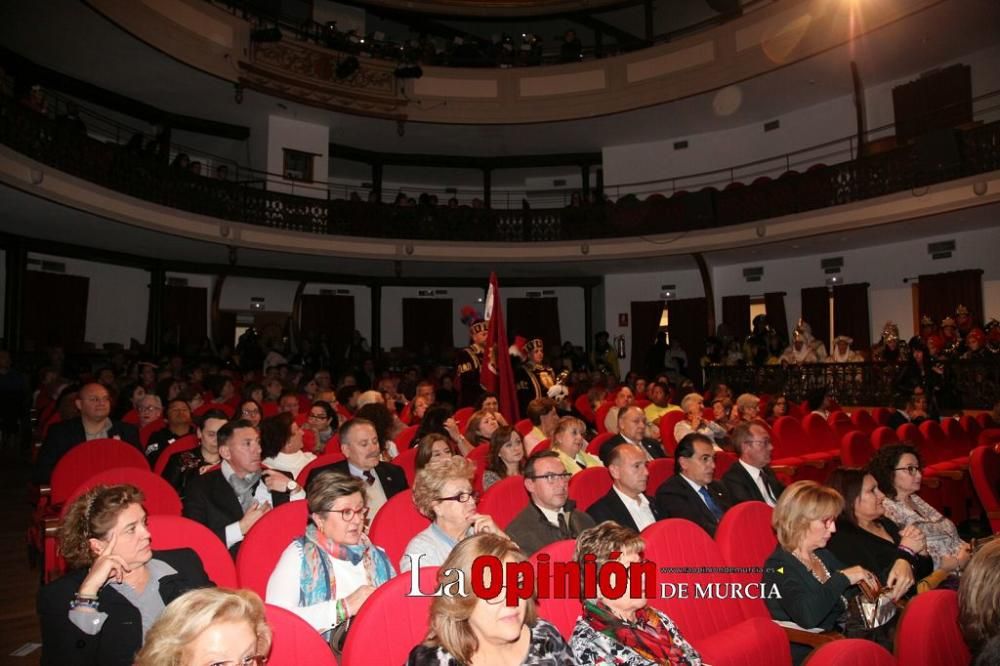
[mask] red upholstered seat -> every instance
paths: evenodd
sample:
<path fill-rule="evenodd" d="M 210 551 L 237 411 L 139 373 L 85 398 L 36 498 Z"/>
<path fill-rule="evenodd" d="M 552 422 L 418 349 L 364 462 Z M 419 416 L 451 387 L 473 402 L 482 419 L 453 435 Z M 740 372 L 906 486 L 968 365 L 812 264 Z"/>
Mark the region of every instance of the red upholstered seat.
<path fill-rule="evenodd" d="M 569 484 L 569 497 L 575 501 L 577 510 L 585 511 L 596 501 L 605 495 L 612 488 L 612 479 L 606 467 L 591 467 L 580 471 L 571 478 Z"/>
<path fill-rule="evenodd" d="M 265 599 L 268 581 L 284 549 L 296 538 L 304 534 L 308 515 L 307 500 L 296 500 L 284 504 L 273 509 L 260 518 L 247 534 L 240 547 L 236 561 L 236 570 L 241 587 L 249 588 Z"/>
<path fill-rule="evenodd" d="M 674 431 L 677 424 L 685 419 L 685 414 L 681 411 L 671 411 L 661 416 L 659 426 L 661 441 L 664 450 L 667 455 L 672 455 L 677 446 L 677 442 L 674 436 Z"/>
<path fill-rule="evenodd" d="M 970 465 L 969 470 L 973 485 L 980 501 L 987 514 L 993 533 L 1000 533 L 1000 454 L 994 447 L 980 446 L 973 451 L 970 457 Z"/>
<path fill-rule="evenodd" d="M 520 434 L 522 438 L 527 436 L 527 435 L 534 427 L 530 420 L 526 419 L 521 419 L 515 423 L 515 430 Z"/>
<path fill-rule="evenodd" d="M 974 439 L 970 438 L 962 423 L 957 419 L 949 418 L 943 420 L 940 425 L 951 450 L 954 456 L 957 457 L 970 454 L 973 445 Z"/>
<path fill-rule="evenodd" d="M 579 599 L 573 598 L 546 598 L 538 600 L 538 615 L 553 624 L 568 642 L 570 638 L 577 619 L 581 614 L 581 603 Z M 550 567 L 557 562 L 572 562 L 577 541 L 571 539 L 555 541 L 536 552 L 528 559 L 537 570 L 539 557 L 544 554 L 549 557 Z"/>
<path fill-rule="evenodd" d="M 323 467 L 346 459 L 339 447 L 332 451 L 328 446 L 327 450 L 329 452 L 319 456 L 306 465 L 298 474 L 296 481 L 301 487 L 305 488 L 307 484 L 309 476 L 313 469 Z"/>
<path fill-rule="evenodd" d="M 651 461 L 648 466 L 649 474 L 646 490 L 647 496 L 655 496 L 656 492 L 660 486 L 664 482 L 674 474 L 674 466 L 675 462 L 674 458 L 662 458 Z"/>
<path fill-rule="evenodd" d="M 272 632 L 272 645 L 267 664 L 271 666 L 300 666 L 305 663 L 314 666 L 337 666 L 337 662 L 322 635 L 304 620 L 290 611 L 267 603 L 265 609 L 266 618 Z"/>
<path fill-rule="evenodd" d="M 503 479 L 492 486 L 486 491 L 478 505 L 479 513 L 490 515 L 501 529 L 505 529 L 512 519 L 523 509 L 528 506 L 529 498 L 524 485 L 524 476 L 519 475 Z"/>
<path fill-rule="evenodd" d="M 483 476 L 486 469 L 488 453 L 489 453 L 489 444 L 482 444 L 475 447 L 465 455 L 465 456 L 476 465 L 473 481 L 473 486 L 475 491 L 483 493 Z"/>
<path fill-rule="evenodd" d="M 870 434 L 870 440 L 874 449 L 878 449 L 886 445 L 898 442 L 899 440 L 898 436 L 894 430 L 886 426 L 879 426 Z"/>
<path fill-rule="evenodd" d="M 474 407 L 463 407 L 454 412 L 453 417 L 460 430 L 464 431 L 469 420 L 475 412 Z"/>
<path fill-rule="evenodd" d="M 152 547 L 157 550 L 166 550 L 180 548 L 191 548 L 197 553 L 208 576 L 219 587 L 235 588 L 239 586 L 234 562 L 228 550 L 216 534 L 200 523 L 180 516 L 153 514 L 148 516 L 148 527 L 152 536 Z"/>
<path fill-rule="evenodd" d="M 891 418 L 893 410 L 887 407 L 877 407 L 872 410 L 872 417 L 878 426 L 886 426 Z"/>
<path fill-rule="evenodd" d="M 850 467 L 864 467 L 874 454 L 874 449 L 871 444 L 868 437 L 862 432 L 856 430 L 845 434 L 841 440 L 841 452 L 840 457 L 843 466 Z"/>
<path fill-rule="evenodd" d="M 952 442 L 946 435 L 940 422 L 932 420 L 928 420 L 920 423 L 919 428 L 924 440 L 924 446 L 922 452 L 925 464 L 931 466 L 942 469 L 960 469 L 967 466 L 967 451 L 962 460 L 956 459 L 956 452 Z"/>
<path fill-rule="evenodd" d="M 171 456 L 184 451 L 193 449 L 200 445 L 196 435 L 192 434 L 177 439 L 166 447 L 158 457 L 154 466 L 153 472 L 158 475 L 162 474 Z"/>
<path fill-rule="evenodd" d="M 149 471 L 148 461 L 138 449 L 129 443 L 115 439 L 99 439 L 89 441 L 72 448 L 57 462 L 51 477 L 49 500 L 50 505 L 59 505 L 65 502 L 73 490 L 88 478 L 110 467 L 130 467 Z"/>
<path fill-rule="evenodd" d="M 896 658 L 884 648 L 872 641 L 861 639 L 844 639 L 829 642 L 812 652 L 804 662 L 802 666 L 896 666 L 897 662 Z"/>
<path fill-rule="evenodd" d="M 834 465 L 839 457 L 840 449 L 840 442 L 827 421 L 821 414 L 811 413 L 803 417 L 802 424 L 807 440 L 806 457 L 823 455 L 823 459 L 830 460 Z"/>
<path fill-rule="evenodd" d="M 418 577 L 420 590 L 425 594 L 432 594 L 437 588 L 438 567 L 425 567 L 416 572 L 401 574 L 383 584 L 368 599 L 352 622 L 341 658 L 341 666 L 398 666 L 406 662 L 410 650 L 427 636 L 429 609 L 433 598 L 429 596 L 408 596 L 414 575 Z M 306 660 L 299 663 L 312 665 L 311 661 Z"/>
<path fill-rule="evenodd" d="M 398 456 L 392 460 L 392 463 L 402 468 L 409 487 L 413 486 L 416 472 L 415 465 L 418 448 L 416 447 L 401 450 Z"/>
<path fill-rule="evenodd" d="M 664 598 L 657 594 L 650 602 L 673 619 L 683 634 L 701 654 L 705 662 L 713 664 L 786 665 L 791 663 L 789 644 L 784 631 L 768 617 L 749 614 L 744 600 L 733 598 Z M 653 524 L 642 532 L 646 545 L 646 558 L 656 564 L 659 583 L 687 583 L 692 591 L 699 585 L 736 582 L 732 575 L 719 572 L 725 562 L 717 545 L 703 529 L 691 522 L 680 519 L 666 519 Z M 710 573 L 680 573 L 677 568 L 704 567 L 715 570 Z"/>
<path fill-rule="evenodd" d="M 413 425 L 405 428 L 393 439 L 399 451 L 402 451 L 410 447 L 416 433 L 420 425 Z"/>
<path fill-rule="evenodd" d="M 959 422 L 962 428 L 965 431 L 968 441 L 972 444 L 976 443 L 979 435 L 982 430 L 982 427 L 975 417 L 966 413 L 960 417 Z"/>
<path fill-rule="evenodd" d="M 595 416 L 592 408 L 590 404 L 588 395 L 584 393 L 576 398 L 574 402 L 574 406 L 579 414 L 581 415 L 588 424 L 595 428 L 594 423 Z"/>
<path fill-rule="evenodd" d="M 772 428 L 772 439 L 774 446 L 772 461 L 772 467 L 788 468 L 792 476 L 797 480 L 807 479 L 821 481 L 825 478 L 828 460 L 824 456 L 808 453 L 809 447 L 806 434 L 797 418 L 790 416 L 784 416 L 776 420 Z"/>
<path fill-rule="evenodd" d="M 533 455 L 549 449 L 552 447 L 551 439 L 546 438 L 539 441 L 532 449 L 529 453 L 529 455 Z"/>
<path fill-rule="evenodd" d="M 878 427 L 888 422 L 888 413 L 886 414 L 885 423 L 882 423 L 866 410 L 860 409 L 853 412 L 850 418 L 855 427 L 866 434 L 870 434 Z"/>
<path fill-rule="evenodd" d="M 841 440 L 845 434 L 857 430 L 849 415 L 845 412 L 841 411 L 831 412 L 828 422 L 838 442 Z"/>
<path fill-rule="evenodd" d="M 915 596 L 907 605 L 899 621 L 895 638 L 895 655 L 900 665 L 911 666 L 968 666 L 971 656 L 962 636 L 958 623 L 958 606 L 957 593 L 951 590 L 931 590 Z"/>
<path fill-rule="evenodd" d="M 400 571 L 400 561 L 410 540 L 429 525 L 429 520 L 419 512 L 413 502 L 412 490 L 407 489 L 394 495 L 379 510 L 372 521 L 369 532 L 372 543 L 384 549 L 395 569 Z"/>
<path fill-rule="evenodd" d="M 161 418 L 148 424 L 139 430 L 139 437 L 140 443 L 144 449 L 145 448 L 151 435 L 165 427 L 166 423 L 164 419 Z"/>
<path fill-rule="evenodd" d="M 715 463 L 714 478 L 719 481 L 728 470 L 738 459 L 738 457 L 735 453 L 727 451 L 720 451 L 715 453 Z"/>
<path fill-rule="evenodd" d="M 595 427 L 598 433 L 602 434 L 609 431 L 606 426 L 606 418 L 608 413 L 613 405 L 612 402 L 604 401 L 597 409 L 595 413 Z"/>
<path fill-rule="evenodd" d="M 614 433 L 606 432 L 602 432 L 593 438 L 587 446 L 586 451 L 592 455 L 599 456 L 601 446 L 609 439 L 610 439 L 616 435 Z"/>
<path fill-rule="evenodd" d="M 912 423 L 906 423 L 897 427 L 896 432 L 898 441 L 902 442 L 906 442 L 911 444 L 922 450 L 925 443 L 924 438 L 919 428 Z"/>
<path fill-rule="evenodd" d="M 175 489 L 161 477 L 149 471 L 132 467 L 113 467 L 93 475 L 79 485 L 71 492 L 62 506 L 60 517 L 64 516 L 71 503 L 89 490 L 99 485 L 107 485 L 130 484 L 139 488 L 145 496 L 143 505 L 148 514 L 162 514 L 180 516 L 182 511 L 181 501 Z"/>
<path fill-rule="evenodd" d="M 771 525 L 773 509 L 764 502 L 751 501 L 740 503 L 725 512 L 716 532 L 715 541 L 727 566 L 738 568 L 760 568 L 777 546 L 777 540 Z M 769 617 L 767 609 L 760 600 L 744 600 L 748 614 Z M 734 573 L 733 577 L 740 583 L 760 583 L 761 573 Z"/>

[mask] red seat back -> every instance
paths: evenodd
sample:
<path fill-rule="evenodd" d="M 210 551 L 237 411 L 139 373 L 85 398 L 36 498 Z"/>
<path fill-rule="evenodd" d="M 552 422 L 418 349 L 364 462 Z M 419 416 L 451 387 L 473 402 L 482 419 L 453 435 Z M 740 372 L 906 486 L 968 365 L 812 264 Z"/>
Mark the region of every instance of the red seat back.
<path fill-rule="evenodd" d="M 594 416 L 595 420 L 595 428 L 599 434 L 607 432 L 606 421 L 607 415 L 613 405 L 612 402 L 604 401 L 597 409 Z"/>
<path fill-rule="evenodd" d="M 799 456 L 808 451 L 808 446 L 805 432 L 799 420 L 790 416 L 784 416 L 776 420 L 772 428 L 774 449 L 772 458 L 776 460 Z"/>
<path fill-rule="evenodd" d="M 828 642 L 812 652 L 803 663 L 804 666 L 896 666 L 897 662 L 894 656 L 884 648 L 872 641 L 863 639 L 845 639 Z"/>
<path fill-rule="evenodd" d="M 337 666 L 337 662 L 323 636 L 307 622 L 289 610 L 269 604 L 265 604 L 265 614 L 273 636 L 271 650 L 267 662 L 270 666 L 298 666 L 308 663 L 312 666 Z"/>
<path fill-rule="evenodd" d="M 923 450 L 925 442 L 924 438 L 919 428 L 912 423 L 906 423 L 899 426 L 896 430 L 898 441 L 910 443 L 919 449 Z"/>
<path fill-rule="evenodd" d="M 136 447 L 126 442 L 115 439 L 99 439 L 82 443 L 69 450 L 55 465 L 51 479 L 51 504 L 56 505 L 64 503 L 72 492 L 82 483 L 95 474 L 112 467 L 130 467 L 149 472 L 148 460 Z"/>
<path fill-rule="evenodd" d="M 874 454 L 874 450 L 867 436 L 862 431 L 853 431 L 844 435 L 841 440 L 840 455 L 843 466 L 848 467 L 864 467 Z"/>
<path fill-rule="evenodd" d="M 886 426 L 881 426 L 872 431 L 870 438 L 873 448 L 876 450 L 886 445 L 898 442 L 899 438 L 894 430 Z"/>
<path fill-rule="evenodd" d="M 138 412 L 134 407 L 127 412 L 123 416 L 120 420 L 124 423 L 129 423 L 127 424 L 138 426 L 139 420 L 139 416 Z"/>
<path fill-rule="evenodd" d="M 148 514 L 162 514 L 180 516 L 182 512 L 181 501 L 175 489 L 161 477 L 147 470 L 138 469 L 134 467 L 113 467 L 93 475 L 79 485 L 70 493 L 62 507 L 61 516 L 64 516 L 71 503 L 91 489 L 99 485 L 107 485 L 130 484 L 139 488 L 145 496 L 143 505 Z"/>
<path fill-rule="evenodd" d="M 574 406 L 579 414 L 583 417 L 586 422 L 592 426 L 594 426 L 594 422 L 595 416 L 590 404 L 588 394 L 579 395 L 574 402 Z"/>
<path fill-rule="evenodd" d="M 959 422 L 966 434 L 969 442 L 972 443 L 976 442 L 981 431 L 982 431 L 982 426 L 972 415 L 966 414 L 959 419 Z"/>
<path fill-rule="evenodd" d="M 950 590 L 931 590 L 915 596 L 907 605 L 898 624 L 895 639 L 895 654 L 900 664 L 908 666 L 968 666 L 971 656 L 962 636 L 958 622 L 958 607 L 957 592 Z"/>
<path fill-rule="evenodd" d="M 577 619 L 581 614 L 581 603 L 577 598 L 547 598 L 538 600 L 538 615 L 553 624 L 564 638 L 569 641 Z M 529 562 L 537 569 L 539 557 L 544 554 L 549 557 L 550 567 L 557 562 L 573 562 L 576 540 L 568 539 L 554 542 L 537 551 L 529 558 Z"/>
<path fill-rule="evenodd" d="M 887 407 L 877 407 L 872 410 L 872 417 L 878 426 L 886 426 L 891 418 L 893 410 Z"/>
<path fill-rule="evenodd" d="M 393 439 L 399 452 L 411 447 L 415 435 L 420 425 L 413 425 L 405 428 Z"/>
<path fill-rule="evenodd" d="M 737 568 L 757 568 L 761 567 L 777 546 L 777 540 L 771 525 L 773 509 L 764 502 L 751 501 L 740 503 L 725 512 L 716 531 L 715 541 L 727 566 Z M 761 601 L 748 599 L 745 607 L 748 614 L 764 616 L 769 616 L 766 608 Z M 741 583 L 760 583 L 761 574 L 757 573 L 736 573 L 732 575 Z"/>
<path fill-rule="evenodd" d="M 888 422 L 888 417 L 883 424 L 866 410 L 860 409 L 853 412 L 851 416 L 851 420 L 857 429 L 868 435 L 880 425 L 883 425 Z"/>
<path fill-rule="evenodd" d="M 398 571 L 401 559 L 410 540 L 429 525 L 429 520 L 419 512 L 413 502 L 412 490 L 407 489 L 394 495 L 380 508 L 372 521 L 369 533 L 372 543 L 385 550 L 394 568 Z"/>
<path fill-rule="evenodd" d="M 481 493 L 483 492 L 483 476 L 486 469 L 488 453 L 489 453 L 489 444 L 482 444 L 475 447 L 465 456 L 476 465 L 473 481 L 474 490 Z"/>
<path fill-rule="evenodd" d="M 474 407 L 464 407 L 457 410 L 453 415 L 453 417 L 460 430 L 464 432 L 468 422 L 471 417 L 475 412 Z"/>
<path fill-rule="evenodd" d="M 409 488 L 413 486 L 416 472 L 415 465 L 415 460 L 419 449 L 416 447 L 401 450 L 397 457 L 392 460 L 393 463 L 403 469 Z"/>
<path fill-rule="evenodd" d="M 139 430 L 139 437 L 140 443 L 144 449 L 145 448 L 151 435 L 165 427 L 166 423 L 164 419 L 160 418 L 148 424 Z"/>
<path fill-rule="evenodd" d="M 720 451 L 715 453 L 715 462 L 714 479 L 720 482 L 723 476 L 738 459 L 738 457 L 735 453 L 727 451 Z"/>
<path fill-rule="evenodd" d="M 826 419 L 821 414 L 811 413 L 806 415 L 802 421 L 802 425 L 808 441 L 807 447 L 807 451 L 811 453 L 834 451 L 839 451 L 840 443 Z"/>
<path fill-rule="evenodd" d="M 611 476 L 606 467 L 591 467 L 574 474 L 569 483 L 569 497 L 576 502 L 576 508 L 581 511 L 585 511 L 596 501 L 605 495 L 612 487 Z"/>
<path fill-rule="evenodd" d="M 661 484 L 674 475 L 674 458 L 662 458 L 651 461 L 648 466 L 649 476 L 647 483 L 646 492 L 647 496 L 654 496 Z"/>
<path fill-rule="evenodd" d="M 981 446 L 974 449 L 970 457 L 969 470 L 974 488 L 984 509 L 989 517 L 993 533 L 1000 533 L 1000 455 L 994 447 Z"/>
<path fill-rule="evenodd" d="M 600 453 L 600 447 L 609 439 L 610 439 L 616 435 L 614 433 L 604 432 L 599 434 L 592 439 L 586 448 L 587 453 L 598 457 Z"/>
<path fill-rule="evenodd" d="M 840 441 L 844 435 L 857 429 L 846 412 L 840 411 L 836 411 L 831 414 L 828 422 L 837 440 Z"/>
<path fill-rule="evenodd" d="M 329 447 L 325 450 L 329 452 L 322 455 L 309 462 L 298 474 L 296 481 L 302 488 L 306 487 L 310 473 L 314 469 L 326 466 L 344 460 L 345 458 L 339 446 L 332 452 Z"/>
<path fill-rule="evenodd" d="M 539 441 L 532 449 L 529 453 L 529 456 L 550 449 L 552 446 L 551 439 L 546 438 Z"/>
<path fill-rule="evenodd" d="M 193 449 L 200 445 L 196 435 L 192 434 L 177 439 L 166 447 L 158 457 L 154 466 L 153 472 L 161 476 L 171 456 L 184 451 Z"/>
<path fill-rule="evenodd" d="M 501 529 L 505 529 L 514 517 L 527 506 L 530 500 L 524 485 L 524 476 L 518 475 L 503 479 L 492 486 L 486 491 L 478 505 L 479 513 L 490 515 Z"/>
<path fill-rule="evenodd" d="M 515 423 L 515 429 L 522 438 L 526 437 L 527 435 L 534 427 L 530 420 L 526 419 L 521 419 Z"/>
<path fill-rule="evenodd" d="M 180 516 L 152 514 L 148 518 L 148 527 L 152 536 L 153 548 L 158 550 L 182 548 L 190 548 L 197 553 L 209 578 L 219 587 L 235 588 L 239 586 L 234 562 L 228 550 L 216 534 L 200 523 Z"/>
<path fill-rule="evenodd" d="M 240 547 L 236 561 L 236 569 L 241 588 L 249 588 L 265 599 L 268 581 L 282 553 L 294 539 L 304 534 L 308 517 L 308 509 L 306 500 L 296 500 L 284 504 L 273 509 L 260 518 L 247 534 Z"/>
<path fill-rule="evenodd" d="M 423 641 L 427 634 L 429 611 L 433 597 L 429 596 L 409 596 L 414 576 L 418 579 L 420 589 L 424 595 L 431 595 L 437 588 L 438 567 L 425 567 L 416 572 L 398 575 L 380 586 L 368 599 L 352 622 L 341 658 L 341 666 L 398 666 L 405 663 L 411 649 Z M 312 665 L 311 661 L 307 659 L 298 663 Z"/>
<path fill-rule="evenodd" d="M 677 446 L 677 442 L 674 436 L 674 431 L 677 423 L 684 420 L 686 416 L 683 411 L 672 411 L 663 415 L 660 420 L 659 427 L 662 445 L 667 455 L 672 455 Z"/>

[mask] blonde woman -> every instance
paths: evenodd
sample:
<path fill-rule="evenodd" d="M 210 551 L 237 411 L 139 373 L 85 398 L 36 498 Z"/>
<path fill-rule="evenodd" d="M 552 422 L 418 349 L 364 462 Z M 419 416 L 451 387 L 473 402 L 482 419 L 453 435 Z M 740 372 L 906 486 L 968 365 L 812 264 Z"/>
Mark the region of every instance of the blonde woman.
<path fill-rule="evenodd" d="M 586 426 L 581 420 L 574 417 L 564 417 L 559 420 L 553 435 L 552 449 L 557 453 L 567 472 L 574 475 L 584 469 L 591 467 L 603 467 L 601 460 L 585 451 L 587 443 L 584 437 Z"/>

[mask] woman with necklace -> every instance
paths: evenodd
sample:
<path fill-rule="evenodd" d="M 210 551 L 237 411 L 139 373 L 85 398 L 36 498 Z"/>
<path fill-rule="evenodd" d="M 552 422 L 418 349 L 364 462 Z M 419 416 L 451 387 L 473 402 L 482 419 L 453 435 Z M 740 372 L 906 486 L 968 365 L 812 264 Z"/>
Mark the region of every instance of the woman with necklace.
<path fill-rule="evenodd" d="M 781 597 L 767 597 L 766 603 L 773 619 L 782 626 L 813 632 L 833 631 L 842 629 L 842 619 L 847 607 L 845 597 L 858 593 L 852 587 L 862 582 L 877 588 L 877 580 L 874 574 L 860 566 L 845 567 L 825 546 L 836 529 L 836 518 L 842 511 L 844 500 L 837 492 L 812 481 L 799 481 L 786 488 L 774 509 L 772 520 L 779 544 L 765 563 L 763 582 L 768 589 L 775 585 Z M 799 664 L 812 649 L 807 645 L 791 642 L 793 663 Z"/>
<path fill-rule="evenodd" d="M 605 598 L 598 589 L 598 598 L 584 600 L 582 615 L 577 620 L 570 642 L 578 665 L 583 666 L 654 666 L 662 664 L 702 665 L 701 656 L 683 637 L 670 618 L 658 610 L 647 605 L 647 601 L 641 594 L 633 597 L 628 589 L 618 599 Z M 613 559 L 612 554 L 617 554 L 617 561 L 626 566 L 640 561 L 646 545 L 638 532 L 611 521 L 606 521 L 579 534 L 574 558 L 583 565 L 585 555 L 595 554 L 597 569 Z"/>

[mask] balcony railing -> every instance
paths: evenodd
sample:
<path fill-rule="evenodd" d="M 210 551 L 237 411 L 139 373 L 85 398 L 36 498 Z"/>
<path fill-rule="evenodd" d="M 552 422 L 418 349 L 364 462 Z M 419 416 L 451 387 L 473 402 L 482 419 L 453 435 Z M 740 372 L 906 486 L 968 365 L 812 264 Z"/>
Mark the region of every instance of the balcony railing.
<path fill-rule="evenodd" d="M 49 166 L 128 195 L 169 207 L 241 223 L 321 234 L 438 241 L 483 241 L 508 242 L 569 241 L 661 234 L 723 227 L 850 203 L 1000 169 L 1000 120 L 956 132 L 957 152 L 950 157 L 924 153 L 917 145 L 904 146 L 884 153 L 829 166 L 815 165 L 802 174 L 791 171 L 775 179 L 761 178 L 748 185 L 734 183 L 722 190 L 706 188 L 693 192 L 677 191 L 670 198 L 654 194 L 643 201 L 627 196 L 617 202 L 567 208 L 494 210 L 484 208 L 406 207 L 301 196 L 267 189 L 273 176 L 240 170 L 253 176 L 236 181 L 213 179 L 171 169 L 164 160 L 147 159 L 123 146 L 94 139 L 78 128 L 4 98 L 0 100 L 0 143 Z"/>
<path fill-rule="evenodd" d="M 705 368 L 706 385 L 721 382 L 727 384 L 735 393 L 746 392 L 784 393 L 793 401 L 803 400 L 819 388 L 832 388 L 838 403 L 846 405 L 891 405 L 899 392 L 899 378 L 905 365 L 881 363 L 847 363 L 843 364 L 825 364 L 749 366 L 731 366 L 711 365 Z M 946 364 L 945 379 L 937 398 L 940 410 L 969 409 L 991 409 L 1000 398 L 1000 355 L 996 355 L 987 362 L 955 361 Z"/>

